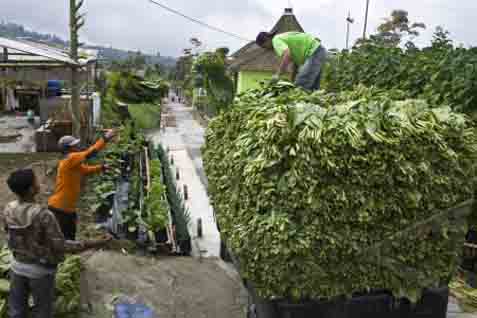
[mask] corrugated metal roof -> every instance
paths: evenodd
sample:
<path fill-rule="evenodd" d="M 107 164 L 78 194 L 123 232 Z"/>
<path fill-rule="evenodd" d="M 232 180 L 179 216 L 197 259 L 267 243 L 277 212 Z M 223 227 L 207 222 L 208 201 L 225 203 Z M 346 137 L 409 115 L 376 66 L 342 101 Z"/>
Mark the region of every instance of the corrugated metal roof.
<path fill-rule="evenodd" d="M 14 40 L 9 39 L 0 37 L 0 47 L 3 47 L 17 51 L 47 58 L 56 61 L 61 62 L 72 65 L 80 65 L 69 57 L 67 53 L 58 49 L 48 46 L 41 44 L 31 42 Z"/>

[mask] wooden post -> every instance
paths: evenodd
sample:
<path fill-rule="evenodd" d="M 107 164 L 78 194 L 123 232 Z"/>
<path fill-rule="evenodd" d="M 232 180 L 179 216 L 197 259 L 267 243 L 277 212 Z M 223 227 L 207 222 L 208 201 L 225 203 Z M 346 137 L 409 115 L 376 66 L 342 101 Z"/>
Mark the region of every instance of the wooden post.
<path fill-rule="evenodd" d="M 78 67 L 76 64 L 71 67 L 71 98 L 73 135 L 77 138 L 81 138 L 81 135 L 80 97 L 80 93 Z M 78 32 L 80 28 L 84 25 L 84 17 L 78 13 L 83 4 L 83 0 L 81 0 L 77 5 L 76 0 L 70 0 L 70 57 L 76 62 L 78 62 L 78 49 L 79 45 Z"/>
<path fill-rule="evenodd" d="M 6 83 L 7 75 L 7 68 L 3 68 L 2 71 L 4 77 L 2 83 L 2 93 L 3 109 L 4 111 L 7 110 L 7 87 Z M 5 46 L 3 49 L 3 62 L 7 62 L 8 60 L 8 50 Z"/>

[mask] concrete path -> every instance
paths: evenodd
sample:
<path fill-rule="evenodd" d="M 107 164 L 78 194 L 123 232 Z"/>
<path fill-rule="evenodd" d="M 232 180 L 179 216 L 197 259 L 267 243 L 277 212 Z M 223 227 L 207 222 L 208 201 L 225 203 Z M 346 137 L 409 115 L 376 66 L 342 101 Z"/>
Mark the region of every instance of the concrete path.
<path fill-rule="evenodd" d="M 206 186 L 206 177 L 203 169 L 200 149 L 204 141 L 204 128 L 194 119 L 190 108 L 178 103 L 169 103 L 164 113 L 164 117 L 162 121 L 164 126 L 160 133 L 151 134 L 154 144 L 161 142 L 164 147 L 169 150 L 169 158 L 173 158 L 174 164 L 172 167 L 174 171 L 179 173 L 178 187 L 184 190 L 184 185 L 188 188 L 188 199 L 185 203 L 190 212 L 191 218 L 190 231 L 193 241 L 192 243 L 194 256 L 208 257 L 220 257 L 220 236 L 216 226 L 214 214 L 207 195 Z M 198 237 L 198 225 L 200 219 L 202 223 L 202 237 Z"/>

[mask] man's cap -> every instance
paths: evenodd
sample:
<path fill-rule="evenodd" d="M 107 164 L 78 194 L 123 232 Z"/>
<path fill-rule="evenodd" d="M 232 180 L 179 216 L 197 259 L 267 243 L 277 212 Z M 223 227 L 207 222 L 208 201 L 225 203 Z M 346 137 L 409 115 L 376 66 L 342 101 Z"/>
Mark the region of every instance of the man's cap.
<path fill-rule="evenodd" d="M 80 139 L 78 139 L 72 136 L 63 136 L 58 142 L 58 146 L 60 149 L 61 150 L 65 150 L 69 148 L 80 144 Z"/>

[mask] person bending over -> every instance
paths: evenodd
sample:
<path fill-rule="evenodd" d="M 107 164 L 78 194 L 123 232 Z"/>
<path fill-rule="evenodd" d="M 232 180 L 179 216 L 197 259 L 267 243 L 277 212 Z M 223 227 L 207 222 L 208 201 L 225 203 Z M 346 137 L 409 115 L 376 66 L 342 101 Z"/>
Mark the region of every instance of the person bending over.
<path fill-rule="evenodd" d="M 273 49 L 277 56 L 281 58 L 279 69 L 273 77 L 271 81 L 277 82 L 282 74 L 286 72 L 290 64 L 293 64 L 295 70 L 299 70 L 296 78 L 293 78 L 295 85 L 301 87 L 306 90 L 312 91 L 320 89 L 320 85 L 322 70 L 327 55 L 326 50 L 322 45 L 320 40 L 309 34 L 298 32 L 288 32 L 280 34 L 265 32 L 260 32 L 256 39 L 256 43 L 261 47 L 267 49 Z"/>

